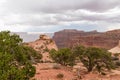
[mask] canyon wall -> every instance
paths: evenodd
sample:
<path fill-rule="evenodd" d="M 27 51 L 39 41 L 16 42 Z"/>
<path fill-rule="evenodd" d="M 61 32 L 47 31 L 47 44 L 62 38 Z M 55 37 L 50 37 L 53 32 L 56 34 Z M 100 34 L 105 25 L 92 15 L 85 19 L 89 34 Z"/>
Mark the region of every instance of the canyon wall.
<path fill-rule="evenodd" d="M 120 30 L 115 30 L 104 32 L 91 31 L 89 32 L 80 31 L 78 30 L 67 29 L 65 30 L 64 30 L 57 32 L 54 33 L 53 39 L 56 43 L 58 47 L 59 48 L 68 47 L 72 47 L 76 45 L 83 45 L 87 47 L 90 46 L 98 47 L 101 48 L 110 49 L 117 45 L 119 40 L 120 40 Z"/>

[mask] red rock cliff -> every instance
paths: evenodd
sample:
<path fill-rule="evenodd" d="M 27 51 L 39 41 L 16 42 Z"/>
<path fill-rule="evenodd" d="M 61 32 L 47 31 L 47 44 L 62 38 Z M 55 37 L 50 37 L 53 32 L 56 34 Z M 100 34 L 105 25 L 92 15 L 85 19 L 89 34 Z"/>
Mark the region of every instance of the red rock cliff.
<path fill-rule="evenodd" d="M 89 46 L 93 46 L 103 48 L 110 49 L 117 45 L 119 40 L 120 40 L 120 30 L 115 30 L 104 32 L 99 32 L 95 31 L 87 32 L 75 30 L 61 30 L 63 31 L 55 32 L 55 33 L 53 37 L 54 40 L 59 48 L 68 47 L 72 47 L 72 46 L 80 44 L 80 45 Z"/>

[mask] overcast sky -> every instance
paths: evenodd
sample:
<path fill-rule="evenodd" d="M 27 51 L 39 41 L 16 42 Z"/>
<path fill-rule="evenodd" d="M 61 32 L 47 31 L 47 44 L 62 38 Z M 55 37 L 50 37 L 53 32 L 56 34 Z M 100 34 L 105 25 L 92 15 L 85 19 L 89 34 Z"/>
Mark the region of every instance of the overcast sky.
<path fill-rule="evenodd" d="M 88 31 L 93 30 L 103 31 L 115 29 L 120 29 L 120 0 L 0 0 L 0 31 L 3 30 L 8 30 L 16 32 L 53 32 L 64 29 L 76 29 Z"/>

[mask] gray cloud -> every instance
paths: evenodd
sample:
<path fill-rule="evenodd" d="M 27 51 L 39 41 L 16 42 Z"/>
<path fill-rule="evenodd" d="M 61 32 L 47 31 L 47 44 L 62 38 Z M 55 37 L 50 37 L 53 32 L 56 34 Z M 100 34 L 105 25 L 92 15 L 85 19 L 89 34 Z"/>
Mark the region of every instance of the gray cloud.
<path fill-rule="evenodd" d="M 120 28 L 120 27 L 117 26 L 120 26 L 120 1 L 118 0 L 33 0 L 1 0 L 0 3 L 0 26 L 4 26 L 2 25 L 9 26 L 13 26 L 12 30 L 15 30 L 15 32 L 17 28 L 13 28 L 15 27 L 14 25 L 20 26 L 24 26 L 22 30 L 26 30 L 28 31 L 34 28 L 35 31 L 39 29 L 44 29 L 46 28 L 52 30 L 49 28 L 55 28 L 56 26 L 75 25 L 86 25 L 86 23 L 88 23 L 96 26 L 97 27 L 103 25 L 101 26 L 106 27 L 109 29 L 113 28 L 113 24 L 112 26 L 108 23 L 113 23 L 116 27 L 114 28 Z M 9 29 L 12 27 L 7 27 L 3 29 Z M 47 27 L 49 26 L 54 26 L 52 27 Z M 1 30 L 2 28 L 2 27 L 0 28 Z M 40 28 L 43 27 L 45 28 Z"/>
<path fill-rule="evenodd" d="M 14 11 L 17 12 L 38 12 L 36 13 L 41 12 L 50 13 L 59 12 L 67 10 L 72 10 L 85 9 L 93 11 L 103 11 L 113 8 L 117 6 L 120 6 L 120 1 L 118 0 L 33 0 L 35 1 L 31 0 L 7 0 L 6 4 L 9 9 Z"/>

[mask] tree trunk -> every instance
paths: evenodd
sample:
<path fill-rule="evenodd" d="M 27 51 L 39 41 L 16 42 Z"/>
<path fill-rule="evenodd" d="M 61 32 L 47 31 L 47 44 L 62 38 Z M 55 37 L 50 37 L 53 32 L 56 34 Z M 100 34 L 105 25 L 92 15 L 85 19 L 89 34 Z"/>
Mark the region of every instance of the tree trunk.
<path fill-rule="evenodd" d="M 88 71 L 89 72 L 91 72 L 93 68 L 92 61 L 93 60 L 89 59 Z"/>

